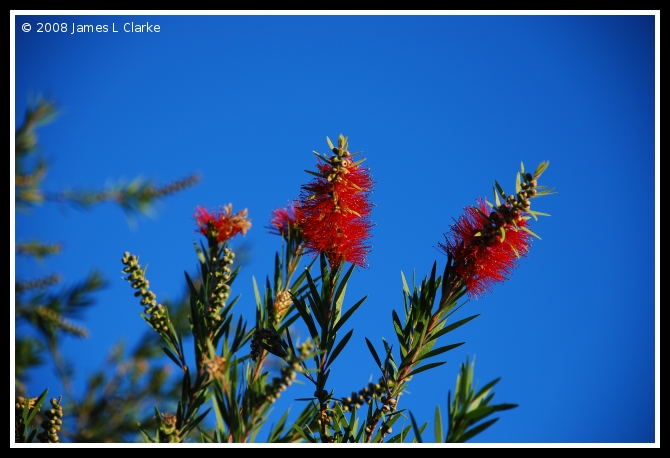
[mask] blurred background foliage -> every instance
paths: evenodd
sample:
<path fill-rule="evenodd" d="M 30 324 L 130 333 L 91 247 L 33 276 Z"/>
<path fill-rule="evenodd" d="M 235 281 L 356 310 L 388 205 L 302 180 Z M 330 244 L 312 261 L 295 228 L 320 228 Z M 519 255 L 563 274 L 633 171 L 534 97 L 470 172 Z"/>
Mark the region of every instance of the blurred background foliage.
<path fill-rule="evenodd" d="M 153 406 L 177 397 L 180 389 L 179 380 L 173 377 L 161 350 L 158 336 L 148 328 L 136 348 L 127 349 L 120 340 L 102 361 L 98 370 L 88 376 L 84 390 L 77 392 L 72 388 L 76 370 L 60 348 L 64 336 L 86 339 L 89 332 L 81 322 L 84 312 L 96 304 L 96 294 L 108 284 L 99 271 L 91 269 L 86 277 L 72 284 L 64 284 L 60 275 L 55 273 L 39 278 L 15 278 L 14 288 L 15 398 L 16 416 L 15 429 L 17 442 L 35 438 L 43 442 L 125 442 L 135 439 L 139 433 L 138 423 L 144 428 L 154 428 Z M 166 185 L 156 185 L 150 180 L 137 178 L 128 183 L 121 181 L 99 190 L 48 190 L 42 185 L 50 167 L 39 145 L 37 131 L 39 127 L 55 120 L 59 111 L 55 101 L 40 97 L 26 112 L 23 123 L 15 132 L 15 150 L 14 195 L 15 210 L 39 219 L 35 207 L 55 203 L 63 203 L 79 209 L 86 209 L 108 202 L 119 206 L 129 220 L 151 211 L 157 201 L 190 188 L 201 179 L 196 172 Z M 45 398 L 26 391 L 26 382 L 30 380 L 31 370 L 39 365 L 52 365 L 66 393 L 50 393 L 51 396 L 62 396 L 62 424 L 55 435 L 25 433 L 24 419 L 30 418 L 33 424 L 48 424 L 50 410 L 40 406 Z M 27 258 L 32 262 L 48 262 L 49 257 L 65 254 L 61 242 L 16 239 L 14 256 Z M 184 326 L 183 335 L 188 337 L 188 296 L 185 291 L 184 297 L 162 301 L 171 308 L 174 323 Z M 29 407 L 22 419 L 26 399 L 30 399 Z M 27 416 L 36 407 L 37 411 Z"/>

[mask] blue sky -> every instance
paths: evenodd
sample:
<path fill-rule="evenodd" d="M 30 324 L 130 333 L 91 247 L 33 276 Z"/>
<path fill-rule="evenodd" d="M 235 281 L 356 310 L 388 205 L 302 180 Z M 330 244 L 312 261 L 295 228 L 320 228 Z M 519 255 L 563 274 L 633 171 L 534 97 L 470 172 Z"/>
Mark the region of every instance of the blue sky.
<path fill-rule="evenodd" d="M 539 236 L 508 281 L 460 310 L 458 317 L 482 314 L 442 343 L 467 342 L 446 355 L 447 364 L 416 376 L 400 402 L 421 422 L 429 421 L 427 441 L 431 439 L 435 405 L 445 412 L 461 361 L 473 356 L 480 386 L 500 376 L 495 401 L 520 404 L 474 441 L 480 443 L 622 443 L 640 445 L 660 443 L 659 428 L 659 138 L 659 11 L 597 12 L 440 12 L 226 13 L 222 12 L 100 15 L 14 10 L 12 121 L 20 124 L 29 102 L 41 93 L 54 97 L 62 110 L 57 120 L 38 131 L 41 149 L 51 164 L 44 188 L 102 188 L 105 184 L 142 176 L 163 184 L 196 172 L 203 174 L 199 185 L 160 202 L 154 215 L 129 224 L 119 208 L 106 204 L 85 212 L 60 204 L 37 208 L 29 215 L 15 213 L 11 187 L 12 227 L 10 265 L 17 280 L 59 272 L 67 285 L 83 278 L 91 267 L 99 269 L 110 283 L 81 322 L 91 331 L 88 340 L 65 339 L 64 350 L 76 363 L 79 383 L 102 362 L 112 346 L 122 338 L 131 346 L 145 331 L 141 308 L 121 272 L 121 255 L 126 251 L 139 255 L 158 300 L 179 297 L 184 289 L 184 271 L 196 271 L 194 210 L 197 205 L 216 206 L 232 203 L 234 212 L 247 207 L 253 225 L 249 233 L 232 244 L 250 253 L 232 289 L 241 296 L 237 311 L 254 316 L 253 276 L 261 282 L 271 273 L 279 239 L 267 231 L 272 211 L 298 196 L 317 160 L 312 151 L 327 152 L 326 137 L 348 136 L 351 151 L 362 151 L 374 180 L 370 266 L 353 272 L 345 305 L 369 296 L 353 320 L 353 338 L 334 366 L 330 384 L 343 396 L 379 377 L 363 337 L 379 345 L 382 337 L 393 339 L 391 310 L 403 310 L 401 273 L 423 279 L 436 261 L 440 272 L 446 259 L 436 248 L 455 219 L 479 197 L 491 198 L 494 179 L 511 191 L 521 161 L 532 171 L 542 160 L 551 162 L 540 183 L 556 189 L 557 194 L 535 200 L 532 208 L 552 215 L 530 224 Z M 64 253 L 39 265 L 14 256 L 13 243 L 33 238 L 64 243 Z M 57 393 L 60 387 L 49 365 L 32 377 L 31 391 Z M 276 410 L 291 406 L 297 414 L 307 385 L 285 392 Z M 125 23 L 160 25 L 160 32 L 123 32 Z M 72 33 L 72 24 L 107 26 L 107 32 Z M 67 23 L 67 32 L 36 32 L 40 24 Z"/>

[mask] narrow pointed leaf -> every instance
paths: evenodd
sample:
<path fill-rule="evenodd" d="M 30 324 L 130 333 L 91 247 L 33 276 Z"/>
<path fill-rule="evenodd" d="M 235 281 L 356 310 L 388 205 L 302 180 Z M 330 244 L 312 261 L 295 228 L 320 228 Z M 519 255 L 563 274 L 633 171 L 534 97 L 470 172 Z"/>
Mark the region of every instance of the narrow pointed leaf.
<path fill-rule="evenodd" d="M 408 374 L 408 377 L 411 377 L 419 373 L 442 365 L 446 363 L 446 361 L 442 362 L 430 363 L 413 370 L 413 371 Z"/>
<path fill-rule="evenodd" d="M 450 325 L 435 333 L 431 336 L 429 340 L 433 340 L 438 338 L 457 328 L 478 317 L 481 314 L 477 314 L 458 321 Z"/>
<path fill-rule="evenodd" d="M 444 353 L 460 346 L 464 344 L 466 342 L 461 342 L 459 343 L 453 344 L 445 346 L 440 347 L 431 351 L 430 351 L 424 355 L 420 356 L 416 361 L 418 362 L 440 354 Z"/>
<path fill-rule="evenodd" d="M 48 393 L 48 387 L 42 393 L 35 402 L 31 411 L 30 408 L 30 404 L 27 400 L 22 414 L 22 418 L 24 418 L 24 423 L 26 426 L 31 424 L 33 420 L 37 414 L 43 403 Z"/>
<path fill-rule="evenodd" d="M 315 443 L 317 442 L 315 438 L 314 438 L 297 425 L 293 424 L 293 428 L 302 438 L 311 443 Z"/>
<path fill-rule="evenodd" d="M 460 437 L 458 442 L 465 442 L 488 428 L 492 425 L 499 420 L 499 418 L 495 418 L 471 429 L 464 434 Z"/>
<path fill-rule="evenodd" d="M 540 240 L 541 240 L 541 238 L 527 227 L 528 226 L 522 226 L 521 229 L 533 236 Z"/>
<path fill-rule="evenodd" d="M 184 432 L 183 431 L 183 435 L 185 435 L 198 425 L 207 415 L 210 412 L 211 408 L 208 408 L 205 412 L 200 415 L 187 425 Z"/>
<path fill-rule="evenodd" d="M 517 193 L 518 194 L 521 190 L 521 178 L 520 173 L 517 173 L 516 178 L 515 189 L 515 193 Z"/>
<path fill-rule="evenodd" d="M 312 317 L 309 313 L 302 299 L 294 298 L 294 303 L 300 315 L 307 326 L 310 333 L 310 335 L 313 339 L 318 337 L 318 332 Z"/>
<path fill-rule="evenodd" d="M 141 422 L 138 422 L 138 426 L 141 433 L 144 436 L 145 442 L 150 443 L 155 443 L 155 442 L 143 428 L 139 427 L 140 423 Z"/>
<path fill-rule="evenodd" d="M 262 303 L 256 280 L 254 276 L 252 276 L 252 280 L 254 292 L 255 297 L 257 306 L 259 310 L 262 308 Z"/>
<path fill-rule="evenodd" d="M 441 414 L 439 406 L 436 406 L 435 417 L 434 421 L 435 423 L 434 428 L 435 442 L 438 443 L 442 443 L 443 439 L 442 424 Z"/>
<path fill-rule="evenodd" d="M 415 419 L 411 411 L 409 413 L 412 425 L 413 430 L 415 435 L 415 439 L 418 443 L 422 443 L 423 442 L 419 428 Z"/>
<path fill-rule="evenodd" d="M 181 368 L 182 366 L 181 362 L 178 359 L 169 349 L 162 345 L 161 347 L 163 351 L 177 366 Z"/>
<path fill-rule="evenodd" d="M 365 339 L 366 343 L 373 357 L 379 368 L 383 371 L 383 367 L 382 366 L 381 361 L 372 343 L 366 338 Z"/>
<path fill-rule="evenodd" d="M 337 302 L 343 293 L 346 288 L 347 283 L 354 269 L 355 265 L 352 264 L 351 266 L 340 281 L 338 286 L 334 297 L 334 301 Z"/>
<path fill-rule="evenodd" d="M 361 299 L 348 310 L 345 313 L 340 319 L 333 329 L 333 332 L 337 332 L 346 322 L 351 316 L 360 306 L 366 300 L 368 296 L 366 296 Z"/>
<path fill-rule="evenodd" d="M 403 272 L 401 270 L 401 275 L 403 286 L 403 291 L 409 296 L 411 296 L 410 290 L 409 289 Z"/>
<path fill-rule="evenodd" d="M 353 334 L 354 330 L 352 329 L 343 337 L 333 350 L 325 366 L 326 369 L 331 365 L 339 354 L 343 349 Z"/>
<path fill-rule="evenodd" d="M 497 181 L 494 181 L 496 188 L 500 194 L 504 201 L 507 197 L 505 193 L 500 185 Z"/>

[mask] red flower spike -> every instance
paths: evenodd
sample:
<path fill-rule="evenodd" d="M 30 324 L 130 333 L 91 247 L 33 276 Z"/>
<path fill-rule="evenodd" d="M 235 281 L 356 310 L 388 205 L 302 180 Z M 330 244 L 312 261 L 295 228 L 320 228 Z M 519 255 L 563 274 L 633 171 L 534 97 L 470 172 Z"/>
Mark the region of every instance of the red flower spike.
<path fill-rule="evenodd" d="M 367 169 L 352 161 L 350 152 L 334 148 L 336 155 L 331 158 L 331 162 L 317 164 L 321 176 L 304 186 L 300 196 L 299 206 L 300 210 L 299 223 L 305 242 L 306 250 L 314 254 L 322 253 L 326 255 L 333 270 L 337 269 L 344 260 L 360 267 L 366 267 L 367 256 L 371 247 L 366 244 L 372 225 L 369 219 L 372 205 L 367 198 L 372 191 L 373 182 Z M 346 144 L 346 139 L 340 137 L 340 144 Z"/>
<path fill-rule="evenodd" d="M 446 244 L 439 243 L 440 248 L 446 252 L 452 253 L 454 261 L 454 271 L 462 280 L 470 297 L 477 298 L 492 290 L 494 285 L 508 280 L 511 272 L 517 265 L 520 256 L 526 256 L 530 246 L 531 235 L 520 228 L 527 226 L 527 220 L 521 217 L 516 221 L 516 226 L 503 223 L 497 218 L 489 219 L 489 207 L 480 199 L 477 207 L 471 206 L 465 208 L 465 214 L 452 226 L 449 234 L 445 234 Z M 505 231 L 504 241 L 502 240 L 500 228 L 495 225 L 499 222 L 504 225 Z"/>
<path fill-rule="evenodd" d="M 198 232 L 208 237 L 211 236 L 215 237 L 219 243 L 225 242 L 238 234 L 246 235 L 246 233 L 251 226 L 251 222 L 248 218 L 248 213 L 247 209 L 242 210 L 233 216 L 232 211 L 232 204 L 229 204 L 216 211 L 212 212 L 201 206 L 196 207 L 195 219 L 198 226 Z"/>
<path fill-rule="evenodd" d="M 285 237 L 287 236 L 291 229 L 294 229 L 298 227 L 299 209 L 295 204 L 291 203 L 287 208 L 280 208 L 273 211 L 273 216 L 271 220 L 270 232 L 275 235 L 279 235 Z"/>

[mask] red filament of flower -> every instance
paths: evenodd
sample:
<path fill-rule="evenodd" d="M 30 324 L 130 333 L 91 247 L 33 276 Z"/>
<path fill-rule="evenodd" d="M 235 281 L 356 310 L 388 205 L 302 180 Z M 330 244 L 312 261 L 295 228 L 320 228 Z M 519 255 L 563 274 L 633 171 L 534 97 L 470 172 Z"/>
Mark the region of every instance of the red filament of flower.
<path fill-rule="evenodd" d="M 271 220 L 271 224 L 270 229 L 272 234 L 283 236 L 287 236 L 290 230 L 298 226 L 299 212 L 299 208 L 295 204 L 291 204 L 285 208 L 280 208 L 273 211 L 273 216 Z"/>
<path fill-rule="evenodd" d="M 508 280 L 511 272 L 518 264 L 519 256 L 527 256 L 532 236 L 521 228 L 527 226 L 527 220 L 523 218 L 518 218 L 516 229 L 513 225 L 505 225 L 505 237 L 502 242 L 499 229 L 492 225 L 492 221 L 488 218 L 489 209 L 485 202 L 480 199 L 477 207 L 471 206 L 465 208 L 465 212 L 451 228 L 450 232 L 445 234 L 446 244 L 439 243 L 440 248 L 447 252 L 451 252 L 454 260 L 454 271 L 462 280 L 470 297 L 478 297 L 492 291 L 494 285 Z"/>
<path fill-rule="evenodd" d="M 247 230 L 251 227 L 251 223 L 248 218 L 248 213 L 247 209 L 242 210 L 233 216 L 232 211 L 232 204 L 228 204 L 213 212 L 201 206 L 196 207 L 195 219 L 198 226 L 198 232 L 208 237 L 211 235 L 216 237 L 219 243 L 224 242 L 239 234 L 246 235 Z"/>
<path fill-rule="evenodd" d="M 368 199 L 373 184 L 368 170 L 351 162 L 346 168 L 346 173 L 340 173 L 332 182 L 319 176 L 304 186 L 300 198 L 300 225 L 308 252 L 326 254 L 332 269 L 337 269 L 344 260 L 360 267 L 365 267 L 368 253 L 371 247 L 365 244 L 370 235 L 371 223 L 369 219 L 372 206 Z M 317 167 L 323 176 L 328 176 L 334 171 L 330 164 L 318 163 Z"/>

